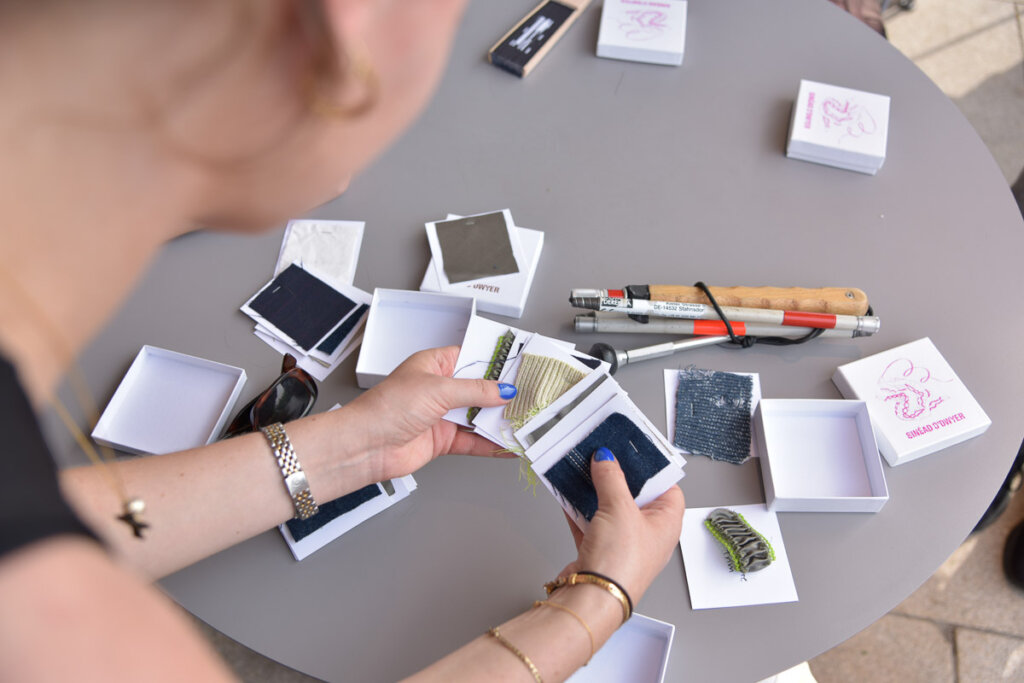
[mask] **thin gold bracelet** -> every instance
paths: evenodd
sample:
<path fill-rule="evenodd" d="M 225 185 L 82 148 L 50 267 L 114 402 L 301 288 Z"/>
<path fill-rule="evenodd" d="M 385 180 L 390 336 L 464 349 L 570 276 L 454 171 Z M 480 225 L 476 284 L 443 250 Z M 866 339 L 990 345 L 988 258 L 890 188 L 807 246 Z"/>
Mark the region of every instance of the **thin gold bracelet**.
<path fill-rule="evenodd" d="M 536 683 L 543 683 L 540 672 L 527 655 L 520 650 L 503 636 L 500 633 L 498 627 L 494 627 L 488 630 L 488 634 L 496 639 L 502 645 L 522 661 L 524 665 L 528 668 Z"/>
<path fill-rule="evenodd" d="M 623 588 L 616 582 L 604 576 L 591 572 L 578 572 L 559 578 L 554 581 L 546 583 L 544 587 L 548 595 L 560 587 L 584 584 L 592 584 L 604 589 L 620 602 L 623 610 L 623 624 L 632 616 L 632 601 Z"/>
<path fill-rule="evenodd" d="M 548 600 L 534 602 L 534 607 L 545 606 L 552 607 L 565 612 L 574 617 L 583 627 L 586 631 L 589 637 L 591 650 L 590 655 L 584 664 L 584 666 L 588 665 L 596 651 L 593 633 L 591 629 L 578 613 L 566 606 L 561 604 L 552 602 Z"/>

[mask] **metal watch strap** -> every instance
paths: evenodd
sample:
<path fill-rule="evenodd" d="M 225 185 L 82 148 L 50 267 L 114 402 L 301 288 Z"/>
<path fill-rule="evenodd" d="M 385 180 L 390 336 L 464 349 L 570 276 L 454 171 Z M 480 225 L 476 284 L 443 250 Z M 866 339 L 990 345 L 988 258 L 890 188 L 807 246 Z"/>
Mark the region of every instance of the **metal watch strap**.
<path fill-rule="evenodd" d="M 275 423 L 261 429 L 268 441 L 281 471 L 287 491 L 292 499 L 298 518 L 304 520 L 316 514 L 319 509 L 311 493 L 306 475 L 302 469 L 294 449 L 281 423 Z"/>

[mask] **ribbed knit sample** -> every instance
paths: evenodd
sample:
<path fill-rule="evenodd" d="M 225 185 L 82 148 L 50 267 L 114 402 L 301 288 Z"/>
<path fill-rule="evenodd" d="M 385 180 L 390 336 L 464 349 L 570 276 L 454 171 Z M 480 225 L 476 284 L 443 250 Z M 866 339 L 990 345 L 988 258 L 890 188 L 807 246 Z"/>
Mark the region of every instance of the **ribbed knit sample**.
<path fill-rule="evenodd" d="M 524 353 L 514 381 L 517 391 L 516 397 L 506 406 L 503 415 L 517 431 L 536 414 L 559 397 L 584 377 L 584 373 L 562 361 L 552 358 L 535 354 Z"/>

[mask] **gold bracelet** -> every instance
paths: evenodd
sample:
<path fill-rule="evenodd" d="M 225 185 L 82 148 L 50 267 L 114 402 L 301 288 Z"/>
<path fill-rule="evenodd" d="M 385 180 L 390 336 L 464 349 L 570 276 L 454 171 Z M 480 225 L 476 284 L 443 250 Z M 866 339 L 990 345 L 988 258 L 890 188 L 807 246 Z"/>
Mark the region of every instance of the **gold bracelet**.
<path fill-rule="evenodd" d="M 556 608 L 569 614 L 575 618 L 583 627 L 587 632 L 589 637 L 591 649 L 590 655 L 584 664 L 585 667 L 592 658 L 596 652 L 594 637 L 592 631 L 580 615 L 565 605 L 554 603 L 548 600 L 534 602 L 534 607 L 545 606 Z"/>
<path fill-rule="evenodd" d="M 500 633 L 498 627 L 494 627 L 488 630 L 488 634 L 493 637 L 501 644 L 523 662 L 524 665 L 528 668 L 536 683 L 543 683 L 540 672 L 526 654 L 521 651 L 504 637 Z"/>
<path fill-rule="evenodd" d="M 558 588 L 565 586 L 572 586 L 582 584 L 591 584 L 605 589 L 620 602 L 623 610 L 623 624 L 632 616 L 632 601 L 626 592 L 618 583 L 607 577 L 591 572 L 578 572 L 559 578 L 554 581 L 546 583 L 544 587 L 548 595 Z"/>

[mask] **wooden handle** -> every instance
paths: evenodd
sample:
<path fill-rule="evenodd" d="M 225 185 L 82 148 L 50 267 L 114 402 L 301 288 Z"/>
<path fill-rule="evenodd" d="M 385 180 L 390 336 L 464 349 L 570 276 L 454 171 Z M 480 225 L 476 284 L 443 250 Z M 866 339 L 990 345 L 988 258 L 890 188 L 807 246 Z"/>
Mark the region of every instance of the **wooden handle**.
<path fill-rule="evenodd" d="M 726 306 L 812 312 L 848 315 L 865 315 L 869 306 L 868 297 L 862 290 L 854 288 L 828 287 L 824 288 L 734 287 L 712 287 L 708 287 L 720 306 Z M 710 304 L 703 292 L 696 287 L 669 285 L 650 285 L 650 300 Z"/>

